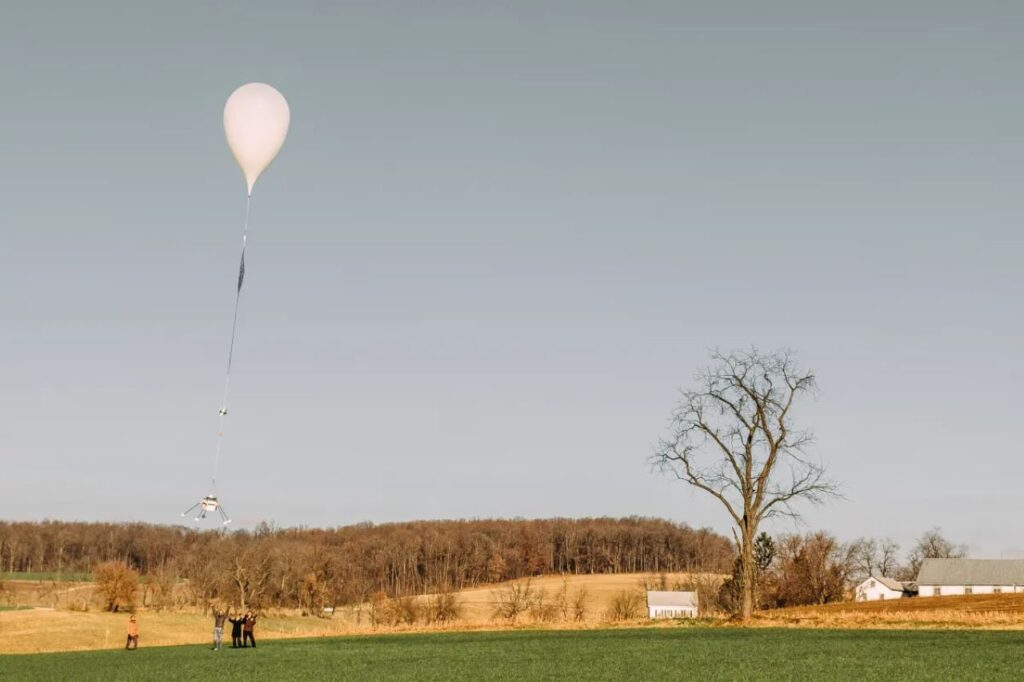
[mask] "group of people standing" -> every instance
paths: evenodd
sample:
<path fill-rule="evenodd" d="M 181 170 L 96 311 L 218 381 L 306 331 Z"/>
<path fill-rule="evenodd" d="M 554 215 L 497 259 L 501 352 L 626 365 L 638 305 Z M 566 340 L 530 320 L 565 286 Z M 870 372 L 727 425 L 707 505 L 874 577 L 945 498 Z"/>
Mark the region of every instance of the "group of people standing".
<path fill-rule="evenodd" d="M 236 612 L 233 618 L 225 611 L 215 610 L 213 616 L 214 620 L 213 637 L 213 650 L 220 650 L 223 638 L 225 623 L 230 623 L 232 627 L 231 635 L 232 639 L 232 648 L 247 648 L 250 644 L 254 649 L 256 645 L 254 632 L 257 616 L 252 610 L 242 613 Z"/>
<path fill-rule="evenodd" d="M 236 612 L 232 618 L 226 611 L 215 609 L 213 616 L 214 620 L 213 637 L 213 650 L 220 650 L 223 638 L 225 623 L 230 623 L 232 627 L 231 635 L 232 639 L 232 648 L 241 648 L 256 647 L 254 632 L 257 616 L 251 609 L 244 613 Z M 127 628 L 127 635 L 126 650 L 133 650 L 138 648 L 139 634 L 138 622 L 134 614 L 130 616 Z"/>

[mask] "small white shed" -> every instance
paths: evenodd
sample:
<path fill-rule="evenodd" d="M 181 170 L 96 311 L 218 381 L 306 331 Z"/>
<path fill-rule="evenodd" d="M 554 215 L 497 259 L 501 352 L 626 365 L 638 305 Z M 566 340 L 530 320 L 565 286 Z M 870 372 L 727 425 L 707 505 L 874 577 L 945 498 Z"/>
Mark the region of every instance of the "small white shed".
<path fill-rule="evenodd" d="M 858 586 L 855 591 L 855 601 L 867 601 L 893 599 L 913 596 L 913 587 L 911 583 L 907 583 L 883 576 L 871 575 Z"/>
<path fill-rule="evenodd" d="M 695 618 L 698 614 L 698 598 L 696 592 L 668 591 L 647 591 L 647 602 L 650 619 L 663 618 Z"/>

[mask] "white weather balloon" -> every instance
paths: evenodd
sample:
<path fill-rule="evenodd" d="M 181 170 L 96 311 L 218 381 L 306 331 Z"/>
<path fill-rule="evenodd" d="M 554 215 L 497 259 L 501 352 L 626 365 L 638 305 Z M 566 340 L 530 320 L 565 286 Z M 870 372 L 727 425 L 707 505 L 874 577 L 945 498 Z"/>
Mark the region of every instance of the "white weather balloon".
<path fill-rule="evenodd" d="M 204 498 L 183 513 L 183 517 L 196 511 L 195 521 L 201 521 L 209 513 L 218 513 L 224 525 L 232 522 L 217 496 L 216 482 L 224 435 L 225 418 L 228 414 L 228 395 L 241 292 L 245 274 L 245 255 L 253 187 L 260 176 L 277 155 L 286 138 L 290 120 L 290 111 L 286 100 L 275 88 L 262 83 L 249 83 L 236 89 L 226 101 L 223 117 L 227 142 L 244 175 L 247 185 L 247 196 L 233 318 L 227 357 L 223 394 L 219 415 L 219 422 L 210 491 Z"/>
<path fill-rule="evenodd" d="M 224 110 L 224 125 L 227 142 L 247 181 L 247 193 L 251 196 L 256 181 L 277 155 L 285 140 L 289 128 L 290 112 L 286 99 L 272 86 L 262 83 L 248 83 L 235 90 L 227 100 Z"/>

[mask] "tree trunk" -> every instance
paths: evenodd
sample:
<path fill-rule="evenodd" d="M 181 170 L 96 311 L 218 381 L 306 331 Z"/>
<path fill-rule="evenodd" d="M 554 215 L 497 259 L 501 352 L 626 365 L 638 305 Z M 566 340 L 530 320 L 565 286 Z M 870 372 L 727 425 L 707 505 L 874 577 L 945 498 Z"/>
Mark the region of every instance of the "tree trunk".
<path fill-rule="evenodd" d="M 741 599 L 740 620 L 745 622 L 750 620 L 752 616 L 754 605 L 755 575 L 756 570 L 753 553 L 753 534 L 747 530 L 743 531 L 740 559 L 741 587 Z"/>

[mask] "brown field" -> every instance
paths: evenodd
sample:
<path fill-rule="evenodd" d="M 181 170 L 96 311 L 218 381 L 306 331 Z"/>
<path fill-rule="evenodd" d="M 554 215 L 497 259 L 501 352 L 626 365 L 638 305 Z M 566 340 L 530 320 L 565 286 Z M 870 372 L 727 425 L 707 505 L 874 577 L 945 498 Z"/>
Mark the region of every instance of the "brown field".
<path fill-rule="evenodd" d="M 605 612 L 614 597 L 624 591 L 641 592 L 643 582 L 654 578 L 645 574 L 546 576 L 529 580 L 532 595 L 543 594 L 544 603 L 553 604 L 563 590 L 570 600 L 582 589 L 586 594 L 586 617 L 581 621 L 558 614 L 542 623 L 529 613 L 510 623 L 494 615 L 499 598 L 514 582 L 470 589 L 457 593 L 462 613 L 458 621 L 445 625 L 423 625 L 373 626 L 370 620 L 369 604 L 340 608 L 332 618 L 301 616 L 297 611 L 272 610 L 264 614 L 257 627 L 257 639 L 269 639 L 437 630 L 490 630 L 508 628 L 597 628 L 613 625 Z M 1024 594 L 935 597 L 797 607 L 760 612 L 755 616 L 754 626 L 815 628 L 930 629 L 1024 629 Z M 6 582 L 6 603 L 36 603 L 36 609 L 0 611 L 0 653 L 37 652 L 113 648 L 123 646 L 127 615 L 101 612 L 93 605 L 83 610 L 93 586 L 87 583 Z M 138 610 L 141 646 L 208 643 L 212 627 L 210 617 L 196 612 L 162 611 Z M 649 625 L 642 617 L 632 622 L 615 623 L 615 627 Z M 669 574 L 670 584 L 686 576 Z M 714 622 L 723 626 L 730 625 L 723 617 Z M 422 604 L 428 603 L 429 595 L 416 598 Z M 671 620 L 657 625 L 672 626 Z"/>
<path fill-rule="evenodd" d="M 571 599 L 581 589 L 586 591 L 586 616 L 583 621 L 565 620 L 560 616 L 540 624 L 526 613 L 512 624 L 494 616 L 499 594 L 513 583 L 505 583 L 458 592 L 462 614 L 458 621 L 449 625 L 427 625 L 372 626 L 367 605 L 340 608 L 332 618 L 301 616 L 295 611 L 271 610 L 262 617 L 257 626 L 257 640 L 266 639 L 431 630 L 488 630 L 512 627 L 583 628 L 608 626 L 606 610 L 613 597 L 623 591 L 642 592 L 642 581 L 653 577 L 645 574 L 620 574 L 616 575 L 546 576 L 530 579 L 530 590 L 535 596 L 542 592 L 546 603 L 552 602 L 563 588 Z M 0 653 L 19 653 L 116 648 L 124 645 L 127 614 L 99 612 L 94 605 L 87 611 L 78 610 L 87 600 L 90 584 L 64 584 L 59 589 L 75 591 L 57 594 L 57 601 L 70 607 L 62 608 L 39 607 L 30 610 L 0 611 Z M 211 618 L 199 613 L 143 610 L 137 611 L 141 646 L 156 646 L 210 642 L 212 627 Z M 19 603 L 28 603 L 29 594 L 37 604 L 48 604 L 56 595 L 49 585 L 32 582 L 19 586 L 7 581 L 6 587 L 25 598 Z M 670 583 L 686 576 L 669 574 L 666 578 Z M 418 597 L 422 604 L 430 597 Z"/>
<path fill-rule="evenodd" d="M 58 608 L 74 608 L 92 600 L 94 584 L 86 582 L 63 582 L 28 580 L 5 580 L 0 585 L 0 603 L 11 606 L 24 605 Z"/>
<path fill-rule="evenodd" d="M 550 602 L 565 585 L 570 600 L 579 589 L 586 589 L 588 613 L 586 621 L 602 621 L 605 610 L 615 595 L 625 590 L 643 590 L 642 581 L 652 576 L 641 574 L 612 574 L 606 575 L 562 576 L 543 576 L 530 579 L 531 592 L 544 594 L 546 601 Z M 495 622 L 493 617 L 497 600 L 497 593 L 511 583 L 504 583 L 496 585 L 469 589 L 457 593 L 463 609 L 463 620 L 467 623 L 480 625 Z M 674 581 L 686 578 L 683 574 L 668 574 L 666 578 L 670 584 Z M 522 584 L 525 580 L 515 581 Z"/>
<path fill-rule="evenodd" d="M 777 626 L 861 628 L 957 628 L 1024 629 L 1024 594 L 999 594 L 992 595 L 954 596 L 914 598 L 865 602 L 846 602 L 826 605 L 797 607 L 761 612 L 757 618 L 758 624 Z"/>

